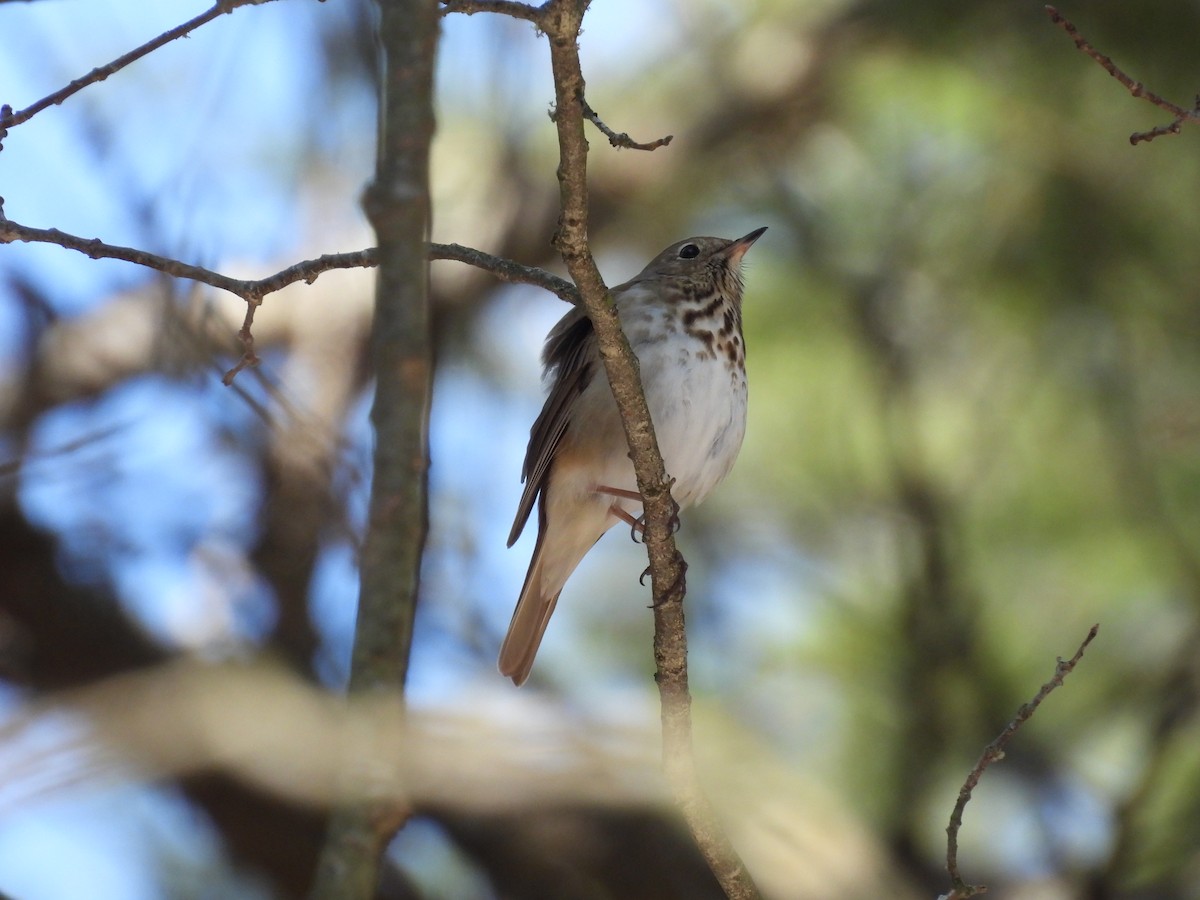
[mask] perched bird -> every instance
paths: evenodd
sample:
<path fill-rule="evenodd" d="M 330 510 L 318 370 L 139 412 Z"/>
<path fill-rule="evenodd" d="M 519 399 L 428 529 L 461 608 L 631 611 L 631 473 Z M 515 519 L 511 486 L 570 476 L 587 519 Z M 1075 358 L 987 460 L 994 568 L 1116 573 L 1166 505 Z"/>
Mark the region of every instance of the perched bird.
<path fill-rule="evenodd" d="M 672 497 L 681 509 L 701 502 L 729 472 L 740 449 L 745 431 L 747 391 L 741 312 L 742 288 L 741 259 L 765 230 L 764 226 L 736 240 L 707 237 L 688 238 L 665 249 L 631 280 L 610 290 L 623 329 L 639 361 L 642 383 L 668 477 L 673 477 Z M 525 486 L 507 545 L 515 544 L 538 500 L 538 536 L 527 575 L 499 656 L 499 671 L 519 686 L 526 680 L 564 584 L 586 553 L 608 529 L 621 520 L 635 527 L 641 504 L 625 434 L 601 359 L 591 321 L 580 308 L 573 308 L 549 331 L 542 359 L 551 386 L 545 405 L 532 427 L 522 475 Z"/>

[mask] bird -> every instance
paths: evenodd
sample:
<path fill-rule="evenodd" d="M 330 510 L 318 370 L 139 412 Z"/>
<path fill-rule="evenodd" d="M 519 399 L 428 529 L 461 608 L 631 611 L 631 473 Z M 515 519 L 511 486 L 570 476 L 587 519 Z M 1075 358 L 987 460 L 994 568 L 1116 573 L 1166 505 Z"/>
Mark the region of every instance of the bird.
<path fill-rule="evenodd" d="M 744 338 L 742 332 L 742 258 L 767 229 L 763 226 L 738 239 L 691 237 L 666 247 L 634 278 L 609 290 L 621 325 L 638 359 L 646 400 L 677 510 L 700 503 L 730 472 L 744 439 L 747 405 Z M 537 537 L 530 565 L 497 660 L 500 672 L 520 687 L 527 679 L 563 586 L 584 556 L 607 530 L 621 521 L 638 530 L 641 499 L 621 420 L 604 368 L 591 321 L 580 307 L 574 307 L 548 332 L 542 355 L 545 378 L 551 384 L 545 404 L 532 427 L 522 471 L 524 488 L 508 540 L 510 549 L 520 536 L 537 501 Z"/>

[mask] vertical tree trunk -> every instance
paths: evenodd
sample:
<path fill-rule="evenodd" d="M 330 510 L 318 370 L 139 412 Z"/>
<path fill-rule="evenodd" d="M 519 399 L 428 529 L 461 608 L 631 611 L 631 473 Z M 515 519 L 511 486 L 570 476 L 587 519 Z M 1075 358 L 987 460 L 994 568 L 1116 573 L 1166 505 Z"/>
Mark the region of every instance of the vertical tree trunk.
<path fill-rule="evenodd" d="M 422 553 L 427 527 L 428 419 L 432 373 L 427 252 L 430 212 L 428 173 L 429 149 L 434 128 L 433 81 L 439 17 L 436 0 L 378 0 L 383 59 L 378 158 L 375 177 L 363 202 L 377 236 L 380 258 L 371 353 L 377 384 L 372 416 L 376 444 L 368 529 L 361 561 L 361 585 L 350 685 L 351 692 L 391 691 L 400 703 L 407 670 Z M 333 816 L 319 866 L 314 897 L 344 900 L 373 897 L 379 877 L 379 861 L 388 841 L 407 816 L 407 809 L 389 793 L 372 800 L 363 773 L 347 772 L 355 792 Z M 360 786 L 368 790 L 367 797 L 357 796 Z"/>

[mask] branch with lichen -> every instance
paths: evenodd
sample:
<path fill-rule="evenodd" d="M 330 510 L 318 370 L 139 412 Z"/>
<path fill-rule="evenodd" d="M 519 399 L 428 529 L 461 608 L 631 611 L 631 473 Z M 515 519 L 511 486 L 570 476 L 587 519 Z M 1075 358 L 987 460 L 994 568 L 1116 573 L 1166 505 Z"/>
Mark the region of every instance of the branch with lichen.
<path fill-rule="evenodd" d="M 1109 57 L 1091 45 L 1072 22 L 1064 16 L 1053 5 L 1044 7 L 1052 22 L 1060 26 L 1071 38 L 1077 48 L 1091 58 L 1124 86 L 1133 97 L 1143 99 L 1175 116 L 1173 121 L 1144 132 L 1136 132 L 1128 138 L 1133 146 L 1166 134 L 1179 134 L 1184 122 L 1200 123 L 1200 94 L 1191 109 L 1185 108 L 1165 99 L 1147 88 L 1144 84 L 1131 78 Z"/>
<path fill-rule="evenodd" d="M 1028 703 L 1022 705 L 1005 728 L 984 750 L 962 785 L 947 828 L 947 871 L 951 879 L 952 891 L 942 896 L 938 900 L 963 900 L 987 892 L 986 886 L 967 884 L 961 877 L 958 866 L 958 836 L 965 808 L 984 773 L 992 763 L 1003 759 L 1005 746 L 1018 730 L 1033 714 L 1051 692 L 1062 685 L 1066 676 L 1070 674 L 1081 660 L 1087 648 L 1097 635 L 1099 624 L 1092 626 L 1073 657 L 1068 660 L 1058 659 L 1054 674 Z"/>

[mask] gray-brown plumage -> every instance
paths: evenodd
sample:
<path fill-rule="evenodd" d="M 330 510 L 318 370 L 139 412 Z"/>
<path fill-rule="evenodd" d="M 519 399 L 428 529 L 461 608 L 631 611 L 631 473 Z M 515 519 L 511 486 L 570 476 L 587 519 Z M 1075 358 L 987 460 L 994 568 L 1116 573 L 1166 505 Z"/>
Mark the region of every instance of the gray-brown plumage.
<path fill-rule="evenodd" d="M 647 402 L 668 476 L 675 478 L 671 494 L 681 509 L 700 502 L 730 471 L 744 436 L 747 397 L 741 319 L 741 258 L 766 229 L 762 227 L 737 240 L 694 237 L 669 246 L 631 280 L 610 290 L 622 325 L 639 362 Z M 530 566 L 499 657 L 499 670 L 519 685 L 526 680 L 563 586 L 584 555 L 613 524 L 640 516 L 641 503 L 623 429 L 603 366 L 590 320 L 580 308 L 573 308 L 549 331 L 542 358 L 552 388 L 532 429 L 522 474 L 525 485 L 508 543 L 512 547 L 538 501 L 538 536 Z"/>

